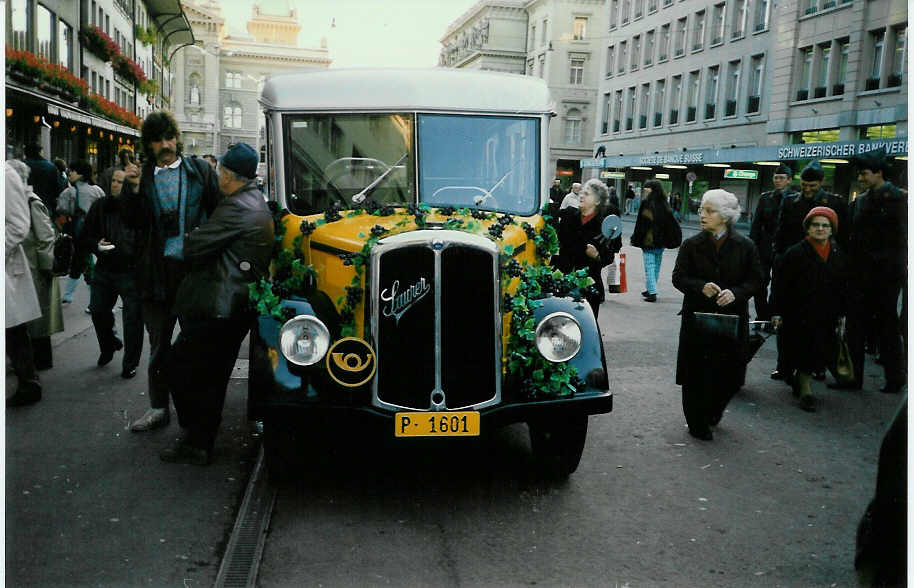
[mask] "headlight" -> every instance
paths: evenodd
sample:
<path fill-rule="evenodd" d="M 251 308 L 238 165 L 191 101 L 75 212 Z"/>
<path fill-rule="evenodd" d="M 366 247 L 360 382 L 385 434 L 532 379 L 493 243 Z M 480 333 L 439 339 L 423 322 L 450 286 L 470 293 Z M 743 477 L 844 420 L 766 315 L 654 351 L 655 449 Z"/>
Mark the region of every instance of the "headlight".
<path fill-rule="evenodd" d="M 550 362 L 562 362 L 570 360 L 577 354 L 581 346 L 582 334 L 580 326 L 576 320 L 569 314 L 561 312 L 548 315 L 537 325 L 535 333 L 536 346 L 543 357 Z"/>
<path fill-rule="evenodd" d="M 304 366 L 312 365 L 318 362 L 324 357 L 328 350 L 330 342 L 330 336 L 329 331 L 322 321 L 313 316 L 299 315 L 289 320 L 281 327 L 279 335 L 279 346 L 284 357 L 293 364 Z"/>

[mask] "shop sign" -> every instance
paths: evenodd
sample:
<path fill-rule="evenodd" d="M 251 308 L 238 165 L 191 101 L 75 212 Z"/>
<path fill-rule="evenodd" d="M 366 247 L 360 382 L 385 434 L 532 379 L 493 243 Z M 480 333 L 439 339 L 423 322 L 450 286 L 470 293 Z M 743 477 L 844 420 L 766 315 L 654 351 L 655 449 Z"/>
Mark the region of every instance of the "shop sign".
<path fill-rule="evenodd" d="M 754 170 L 734 169 L 726 169 L 724 172 L 724 178 L 733 179 L 737 179 L 754 180 L 758 178 L 758 171 Z"/>
<path fill-rule="evenodd" d="M 907 138 L 838 143 L 817 143 L 782 146 L 777 150 L 777 159 L 799 159 L 833 157 L 851 157 L 862 154 L 875 149 L 884 148 L 889 156 L 907 154 Z"/>
<path fill-rule="evenodd" d="M 704 152 L 687 152 L 679 152 L 641 156 L 639 160 L 639 165 L 653 165 L 676 164 L 703 163 L 704 159 Z"/>
<path fill-rule="evenodd" d="M 556 175 L 557 176 L 566 176 L 566 177 L 575 175 L 573 174 L 575 173 L 571 170 L 557 170 Z"/>
<path fill-rule="evenodd" d="M 599 168 L 606 167 L 606 158 L 599 158 L 595 159 L 586 159 L 580 160 L 580 168 Z"/>
<path fill-rule="evenodd" d="M 625 179 L 625 173 L 616 171 L 600 171 L 600 177 L 604 179 Z"/>

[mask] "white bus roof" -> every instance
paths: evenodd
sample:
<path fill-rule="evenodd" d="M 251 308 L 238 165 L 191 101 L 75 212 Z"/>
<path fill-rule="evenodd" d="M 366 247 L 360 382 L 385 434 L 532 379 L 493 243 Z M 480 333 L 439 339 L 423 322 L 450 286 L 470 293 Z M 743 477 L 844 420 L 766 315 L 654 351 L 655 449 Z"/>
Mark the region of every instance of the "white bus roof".
<path fill-rule="evenodd" d="M 538 114 L 550 113 L 555 109 L 544 80 L 535 77 L 504 73 L 436 68 L 432 69 L 364 69 L 312 70 L 272 76 L 264 85 L 261 102 L 266 110 L 301 111 L 457 111 Z"/>

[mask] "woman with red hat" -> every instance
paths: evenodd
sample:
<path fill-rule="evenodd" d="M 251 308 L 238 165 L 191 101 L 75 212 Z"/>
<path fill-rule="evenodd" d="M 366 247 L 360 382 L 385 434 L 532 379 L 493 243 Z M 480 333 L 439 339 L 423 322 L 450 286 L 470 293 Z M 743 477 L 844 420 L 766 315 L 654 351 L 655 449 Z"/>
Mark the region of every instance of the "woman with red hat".
<path fill-rule="evenodd" d="M 848 299 L 849 266 L 846 254 L 836 243 L 835 236 L 839 228 L 837 214 L 830 207 L 818 206 L 810 210 L 802 222 L 807 237 L 786 251 L 776 274 L 776 281 L 773 287 L 773 323 L 781 328 L 790 365 L 796 367 L 793 389 L 802 409 L 811 412 L 815 411 L 816 401 L 810 386 L 810 374 L 825 368 L 829 352 L 835 348 L 833 344 L 838 323 L 843 320 L 850 303 Z"/>

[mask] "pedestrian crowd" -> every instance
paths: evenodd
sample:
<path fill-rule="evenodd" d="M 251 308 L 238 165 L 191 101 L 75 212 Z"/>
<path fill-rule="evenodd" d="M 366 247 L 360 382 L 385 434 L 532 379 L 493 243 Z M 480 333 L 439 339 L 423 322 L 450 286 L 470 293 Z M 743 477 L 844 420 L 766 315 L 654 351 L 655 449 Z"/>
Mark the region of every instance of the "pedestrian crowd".
<path fill-rule="evenodd" d="M 121 149 L 116 164 L 100 172 L 96 183 L 91 165 L 85 161 L 47 161 L 38 145 L 26 145 L 23 158 L 7 159 L 5 170 L 6 210 L 6 350 L 18 385 L 6 401 L 7 408 L 36 404 L 43 397 L 39 372 L 53 367 L 50 336 L 64 329 L 62 305 L 70 303 L 80 283 L 86 281 L 91 295 L 88 309 L 99 346 L 98 366 L 105 366 L 123 349 L 121 376 L 128 380 L 137 374 L 146 329 L 150 347 L 147 381 L 150 408 L 129 425 L 133 432 L 153 431 L 170 423 L 172 402 L 183 434 L 159 454 L 163 461 L 207 465 L 211 460 L 229 378 L 252 317 L 248 302 L 248 284 L 268 272 L 274 237 L 273 218 L 256 183 L 258 153 L 246 143 L 234 143 L 221 158 L 184 156 L 180 130 L 172 114 L 161 110 L 146 117 L 141 130 L 142 153 L 139 161 L 131 149 Z M 114 308 L 121 299 L 123 341 L 115 330 Z M 63 293 L 57 278 L 66 275 Z M 172 344 L 177 324 L 181 332 Z"/>

